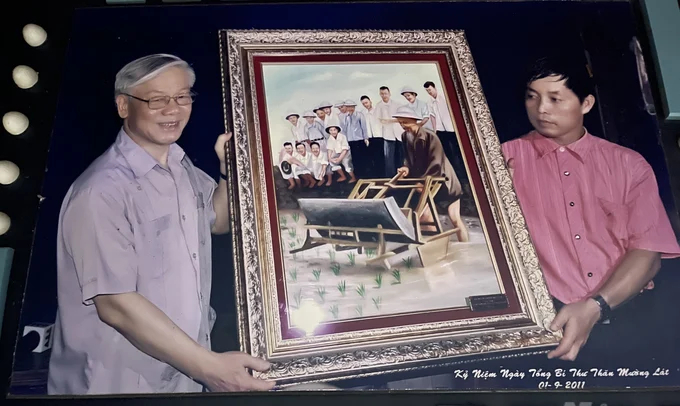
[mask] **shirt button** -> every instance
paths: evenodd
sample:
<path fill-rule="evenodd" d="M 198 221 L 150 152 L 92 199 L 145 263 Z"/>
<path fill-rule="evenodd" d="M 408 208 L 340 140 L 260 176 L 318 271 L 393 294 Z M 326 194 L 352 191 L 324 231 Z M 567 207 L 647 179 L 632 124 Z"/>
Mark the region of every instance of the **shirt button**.
<path fill-rule="evenodd" d="M 592 272 L 591 272 L 587 273 L 588 278 L 589 277 L 592 277 L 593 276 Z"/>
<path fill-rule="evenodd" d="M 570 202 L 569 205 L 573 207 L 575 204 L 574 202 Z"/>
<path fill-rule="evenodd" d="M 565 171 L 564 174 L 565 176 L 569 176 L 570 174 L 570 172 L 569 171 Z"/>
<path fill-rule="evenodd" d="M 193 253 L 192 256 L 195 260 L 197 258 L 197 254 L 195 253 Z"/>
<path fill-rule="evenodd" d="M 560 152 L 564 152 L 565 150 L 565 148 L 564 147 L 560 147 L 559 150 Z"/>
<path fill-rule="evenodd" d="M 186 220 L 186 216 L 184 215 L 182 215 L 182 220 Z"/>
<path fill-rule="evenodd" d="M 576 234 L 574 238 L 577 240 L 580 240 L 581 238 L 582 237 L 578 234 Z"/>

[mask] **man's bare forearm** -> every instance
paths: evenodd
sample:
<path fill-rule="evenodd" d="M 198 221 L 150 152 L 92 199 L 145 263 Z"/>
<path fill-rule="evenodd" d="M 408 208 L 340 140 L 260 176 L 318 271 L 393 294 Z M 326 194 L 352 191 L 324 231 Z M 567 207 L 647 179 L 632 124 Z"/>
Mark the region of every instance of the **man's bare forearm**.
<path fill-rule="evenodd" d="M 134 292 L 110 295 L 101 295 L 94 298 L 94 302 L 98 313 L 101 320 L 116 330 L 134 345 L 138 349 L 148 355 L 172 366 L 189 377 L 200 380 L 204 375 L 202 367 L 209 364 L 210 351 L 202 347 L 170 320 L 167 315 L 141 295 Z"/>
<path fill-rule="evenodd" d="M 211 231 L 214 234 L 224 234 L 230 231 L 231 226 L 230 221 L 231 221 L 230 216 L 229 201 L 228 186 L 226 180 L 220 178 L 218 186 L 213 195 L 213 207 L 216 214 L 216 219 Z M 222 174 L 226 174 L 226 164 L 222 161 L 220 165 L 220 170 Z"/>
<path fill-rule="evenodd" d="M 622 304 L 639 293 L 650 280 L 656 275 L 660 268 L 660 254 L 655 252 L 640 250 L 630 250 L 624 257 L 612 275 L 602 287 L 599 292 L 612 309 Z"/>

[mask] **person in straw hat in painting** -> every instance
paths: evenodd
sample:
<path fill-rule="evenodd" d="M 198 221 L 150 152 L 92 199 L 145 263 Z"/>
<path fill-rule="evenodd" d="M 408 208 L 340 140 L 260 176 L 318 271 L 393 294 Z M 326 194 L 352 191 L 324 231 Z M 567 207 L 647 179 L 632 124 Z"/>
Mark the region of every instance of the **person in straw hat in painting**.
<path fill-rule="evenodd" d="M 310 147 L 313 142 L 319 143 L 322 153 L 323 151 L 324 155 L 327 149 L 326 142 L 328 135 L 325 131 L 325 125 L 319 121 L 317 116 L 313 111 L 308 111 L 303 113 L 303 118 L 305 118 L 306 122 L 304 126 L 304 132 L 306 141 Z"/>
<path fill-rule="evenodd" d="M 335 124 L 331 124 L 325 129 L 330 135 L 327 142 L 329 166 L 332 172 L 339 172 L 340 176 L 338 179 L 339 183 L 345 181 L 347 178 L 344 172 L 346 171 L 350 176 L 350 183 L 355 183 L 357 180 L 353 171 L 352 156 L 349 144 L 345 135 L 341 133 L 341 127 Z M 332 181 L 332 178 L 328 178 L 327 185 L 331 185 Z M 342 167 L 344 165 L 344 171 Z"/>
<path fill-rule="evenodd" d="M 419 122 L 423 118 L 408 106 L 402 106 L 393 114 L 393 118 L 397 119 L 404 131 L 401 135 L 404 155 L 404 165 L 396 170 L 404 177 L 420 178 L 428 176 L 443 177 L 447 179 L 435 199 L 449 203 L 447 209 L 453 227 L 460 229 L 457 233 L 458 242 L 469 242 L 468 230 L 460 215 L 460 199 L 462 195 L 462 186 L 451 164 L 445 154 L 440 140 L 433 131 L 422 126 Z M 421 222 L 430 222 L 434 220 L 431 213 L 427 210 L 420 219 Z"/>

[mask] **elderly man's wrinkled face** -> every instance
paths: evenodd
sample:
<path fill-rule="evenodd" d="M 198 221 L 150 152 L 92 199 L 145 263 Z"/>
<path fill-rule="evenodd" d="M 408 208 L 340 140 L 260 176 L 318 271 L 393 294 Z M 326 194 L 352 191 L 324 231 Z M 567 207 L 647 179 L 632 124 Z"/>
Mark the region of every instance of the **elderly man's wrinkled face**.
<path fill-rule="evenodd" d="M 165 107 L 157 109 L 151 109 L 148 103 L 123 95 L 117 97 L 118 113 L 125 121 L 126 130 L 133 139 L 141 144 L 167 146 L 177 141 L 189 120 L 193 105 L 179 105 L 172 98 Z M 183 68 L 173 67 L 166 70 L 153 79 L 131 89 L 127 92 L 136 97 L 147 100 L 170 96 L 190 95 L 190 79 L 188 74 Z"/>

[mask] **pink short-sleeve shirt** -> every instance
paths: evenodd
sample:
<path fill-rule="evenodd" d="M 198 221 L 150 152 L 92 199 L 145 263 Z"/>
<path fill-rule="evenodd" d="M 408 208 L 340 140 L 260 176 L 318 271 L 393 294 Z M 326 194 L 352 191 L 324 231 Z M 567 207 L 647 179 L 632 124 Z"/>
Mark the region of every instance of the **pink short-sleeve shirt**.
<path fill-rule="evenodd" d="M 550 292 L 556 298 L 564 303 L 571 303 L 587 297 L 599 289 L 615 269 L 620 259 L 628 250 L 641 249 L 662 253 L 663 259 L 680 256 L 680 248 L 659 195 L 655 176 L 650 166 L 641 155 L 634 151 L 586 133 L 579 141 L 564 147 L 534 131 L 521 138 L 504 143 L 502 148 L 506 161 L 513 158 L 514 168 L 513 183 Z"/>

